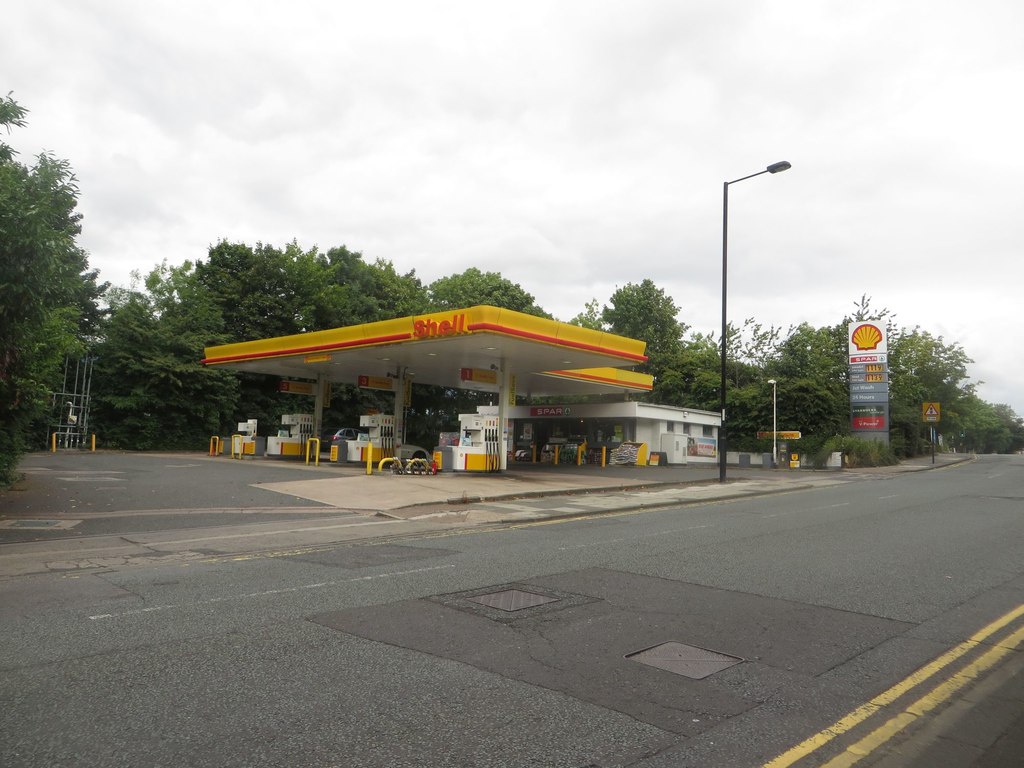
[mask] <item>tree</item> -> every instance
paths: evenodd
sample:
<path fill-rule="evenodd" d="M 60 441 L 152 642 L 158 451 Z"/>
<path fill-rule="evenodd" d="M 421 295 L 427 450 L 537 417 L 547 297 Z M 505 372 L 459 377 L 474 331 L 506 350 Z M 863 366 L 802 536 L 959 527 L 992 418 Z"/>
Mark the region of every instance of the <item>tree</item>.
<path fill-rule="evenodd" d="M 921 419 L 921 407 L 924 402 L 938 402 L 942 404 L 944 421 L 956 432 L 959 419 L 958 413 L 966 400 L 974 401 L 974 386 L 968 382 L 968 366 L 972 361 L 958 344 L 946 344 L 941 337 L 935 337 L 918 327 L 909 332 L 905 331 L 890 333 L 889 354 L 891 442 L 898 455 L 917 455 L 929 450 L 928 427 Z M 998 421 L 990 412 L 985 418 Z"/>
<path fill-rule="evenodd" d="M 571 324 L 594 330 L 602 330 L 604 329 L 599 302 L 596 298 L 586 303 L 584 311 L 578 314 L 567 322 Z"/>
<path fill-rule="evenodd" d="M 324 329 L 413 315 L 427 311 L 427 300 L 422 284 L 413 271 L 400 276 L 389 261 L 378 260 L 371 264 L 364 262 L 362 254 L 342 247 L 329 249 L 326 255 L 326 273 L 324 281 L 324 292 L 320 298 L 318 327 Z"/>
<path fill-rule="evenodd" d="M 1001 448 L 1001 452 L 1008 453 L 1016 453 L 1024 451 L 1024 418 L 1019 417 L 1008 404 L 994 404 L 993 409 L 997 417 L 1004 423 L 1009 434 L 1009 442 Z"/>
<path fill-rule="evenodd" d="M 237 412 L 239 387 L 234 372 L 203 367 L 200 362 L 204 347 L 225 341 L 221 311 L 195 278 L 194 266 L 189 261 L 179 267 L 158 266 L 145 278 L 146 290 L 117 290 L 112 297 L 112 314 L 106 325 L 104 338 L 98 349 L 93 378 L 93 412 L 98 434 L 108 446 L 146 450 L 161 448 L 185 449 L 203 445 L 208 437 L 220 433 L 226 415 Z"/>
<path fill-rule="evenodd" d="M 322 283 L 312 269 L 301 270 L 297 264 L 307 267 L 306 259 L 315 261 L 315 256 L 305 256 L 295 243 L 289 244 L 284 251 L 259 242 L 254 249 L 244 244 L 222 241 L 210 248 L 207 261 L 200 261 L 195 265 L 196 278 L 209 293 L 215 304 L 220 307 L 227 332 L 232 340 L 239 341 L 296 334 L 315 328 L 315 309 Z M 300 272 L 306 276 L 305 280 L 296 279 Z"/>
<path fill-rule="evenodd" d="M 712 336 L 695 333 L 691 338 L 685 340 L 680 351 L 666 359 L 661 374 L 654 382 L 656 402 L 711 411 L 719 411 L 720 363 L 720 348 Z"/>
<path fill-rule="evenodd" d="M 614 292 L 601 314 L 602 323 L 613 333 L 635 339 L 643 340 L 646 344 L 647 363 L 637 367 L 655 378 L 655 387 L 650 396 L 653 401 L 671 403 L 673 395 L 678 389 L 678 381 L 667 382 L 665 388 L 659 384 L 683 350 L 682 338 L 688 327 L 677 319 L 680 309 L 669 296 L 649 279 L 645 279 L 639 284 L 629 283 Z"/>
<path fill-rule="evenodd" d="M 86 255 L 77 245 L 81 216 L 76 211 L 79 190 L 69 164 L 43 152 L 31 168 L 15 161 L 15 150 L 0 141 L 0 425 L 0 486 L 12 482 L 19 457 L 31 444 L 31 429 L 45 414 L 49 394 L 66 355 L 83 353 L 85 337 L 94 330 L 100 314 L 96 300 L 105 288 L 96 285 L 96 272 L 88 272 Z M 8 96 L 0 101 L 0 125 L 7 129 L 24 126 L 27 110 Z"/>
<path fill-rule="evenodd" d="M 541 317 L 551 318 L 549 314 L 536 305 L 534 297 L 518 285 L 496 273 L 490 272 L 484 273 L 474 266 L 461 273 L 440 278 L 427 287 L 430 308 L 435 311 L 462 308 L 479 305 L 491 305 Z"/>

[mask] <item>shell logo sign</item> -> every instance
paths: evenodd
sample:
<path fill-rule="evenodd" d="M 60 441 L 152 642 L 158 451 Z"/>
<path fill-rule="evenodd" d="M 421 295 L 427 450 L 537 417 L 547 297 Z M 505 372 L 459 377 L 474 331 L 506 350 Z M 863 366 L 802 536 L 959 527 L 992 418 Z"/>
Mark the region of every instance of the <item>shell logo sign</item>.
<path fill-rule="evenodd" d="M 883 330 L 877 325 L 873 323 L 862 322 L 849 324 L 849 355 L 854 355 L 866 352 L 874 352 L 882 354 L 887 353 L 887 342 Z"/>
<path fill-rule="evenodd" d="M 876 326 L 869 324 L 859 325 L 850 338 L 858 351 L 871 351 L 876 350 L 883 337 L 881 332 Z"/>

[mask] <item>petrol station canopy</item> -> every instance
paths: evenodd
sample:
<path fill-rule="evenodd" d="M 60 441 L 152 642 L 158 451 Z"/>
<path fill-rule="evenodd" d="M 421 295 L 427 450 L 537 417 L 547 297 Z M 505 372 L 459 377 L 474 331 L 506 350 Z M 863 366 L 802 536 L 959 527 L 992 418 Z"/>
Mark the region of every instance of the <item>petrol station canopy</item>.
<path fill-rule="evenodd" d="M 528 397 L 651 391 L 654 378 L 628 369 L 646 362 L 645 342 L 492 306 L 480 306 L 356 325 L 329 330 L 208 347 L 203 361 L 205 365 L 290 378 L 335 382 L 384 389 L 388 379 L 446 387 L 496 392 L 511 388 L 514 395 Z"/>

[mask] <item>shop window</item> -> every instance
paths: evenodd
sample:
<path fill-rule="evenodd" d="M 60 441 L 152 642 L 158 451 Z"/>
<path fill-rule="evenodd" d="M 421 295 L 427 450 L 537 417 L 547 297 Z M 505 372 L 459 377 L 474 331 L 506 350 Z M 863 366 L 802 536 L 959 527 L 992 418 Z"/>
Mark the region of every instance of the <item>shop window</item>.
<path fill-rule="evenodd" d="M 714 427 L 709 425 L 703 425 L 703 437 L 714 437 L 715 433 L 714 431 Z"/>

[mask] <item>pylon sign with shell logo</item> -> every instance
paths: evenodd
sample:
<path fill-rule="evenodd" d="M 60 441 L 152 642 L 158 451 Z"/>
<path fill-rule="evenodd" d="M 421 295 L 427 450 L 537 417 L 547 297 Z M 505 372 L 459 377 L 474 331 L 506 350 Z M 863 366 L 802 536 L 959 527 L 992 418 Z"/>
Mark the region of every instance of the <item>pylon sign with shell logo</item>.
<path fill-rule="evenodd" d="M 871 322 L 850 323 L 849 342 L 849 353 L 851 357 L 869 354 L 887 354 L 887 340 L 883 328 L 878 324 Z"/>
<path fill-rule="evenodd" d="M 888 443 L 889 431 L 889 385 L 887 340 L 884 324 L 868 320 L 850 323 L 848 327 L 849 375 L 851 413 L 851 430 L 856 436 Z"/>

